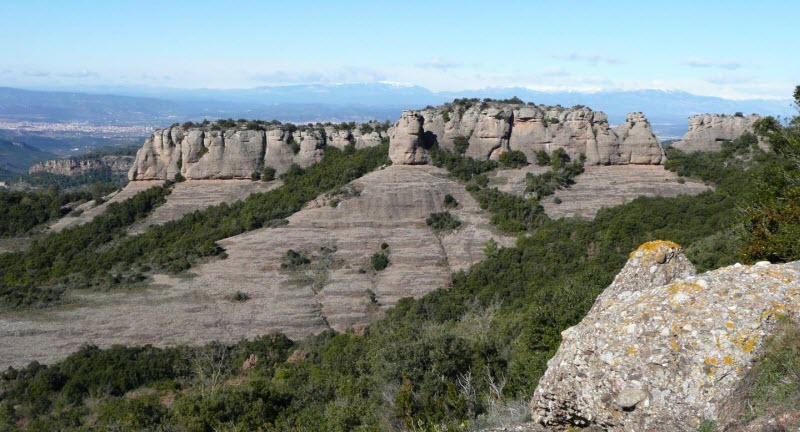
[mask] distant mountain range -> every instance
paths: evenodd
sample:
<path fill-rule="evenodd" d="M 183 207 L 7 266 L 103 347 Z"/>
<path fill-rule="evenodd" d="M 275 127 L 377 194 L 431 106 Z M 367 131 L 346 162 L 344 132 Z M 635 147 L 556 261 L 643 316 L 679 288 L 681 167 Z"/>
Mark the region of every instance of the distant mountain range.
<path fill-rule="evenodd" d="M 176 122 L 220 117 L 274 119 L 297 122 L 334 121 L 395 120 L 403 109 L 415 109 L 451 101 L 455 98 L 470 97 L 503 99 L 515 96 L 539 104 L 571 106 L 584 105 L 607 113 L 612 124 L 622 123 L 628 112 L 641 111 L 649 118 L 657 135 L 663 138 L 678 137 L 686 131 L 688 116 L 705 112 L 722 113 L 740 112 L 784 116 L 792 112 L 789 100 L 733 100 L 692 94 L 680 91 L 651 90 L 586 92 L 542 92 L 519 87 L 507 88 L 491 88 L 453 92 L 435 92 L 419 86 L 379 82 L 375 83 L 330 85 L 313 84 L 221 90 L 205 89 L 103 87 L 83 88 L 79 91 L 27 90 L 0 87 L 0 118 L 7 119 L 58 122 L 87 122 L 95 124 L 142 124 L 161 126 Z"/>

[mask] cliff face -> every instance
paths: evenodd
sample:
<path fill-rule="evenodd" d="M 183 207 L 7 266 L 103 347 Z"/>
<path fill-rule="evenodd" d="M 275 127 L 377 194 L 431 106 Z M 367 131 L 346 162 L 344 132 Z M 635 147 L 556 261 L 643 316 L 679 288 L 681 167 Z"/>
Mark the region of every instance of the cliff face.
<path fill-rule="evenodd" d="M 455 149 L 455 142 L 466 138 L 469 144 L 465 154 L 478 160 L 495 159 L 503 152 L 509 150 L 523 151 L 530 162 L 534 161 L 536 151 L 543 150 L 550 153 L 562 147 L 573 159 L 585 154 L 588 165 L 625 164 L 661 164 L 665 162 L 664 153 L 647 120 L 641 113 L 630 113 L 627 122 L 615 130 L 609 127 L 606 114 L 581 107 L 568 108 L 491 102 L 482 104 L 476 103 L 452 103 L 419 111 L 423 120 L 423 128 L 428 140 L 436 140 L 441 147 L 451 150 Z"/>
<path fill-rule="evenodd" d="M 705 151 L 720 151 L 722 141 L 737 139 L 747 132 L 753 133 L 754 124 L 762 117 L 757 114 L 752 114 L 746 117 L 742 116 L 718 114 L 701 114 L 689 118 L 689 129 L 682 139 L 674 143 L 673 147 L 686 152 Z"/>
<path fill-rule="evenodd" d="M 281 125 L 258 129 L 248 129 L 244 127 L 235 127 L 224 130 L 213 130 L 209 127 L 194 127 L 186 129 L 178 125 L 155 131 L 138 152 L 128 175 L 131 180 L 173 179 L 178 172 L 188 179 L 222 179 L 249 178 L 253 172 L 261 172 L 265 167 L 274 168 L 278 174 L 286 172 L 293 162 L 304 167 L 320 162 L 326 145 L 342 148 L 351 143 L 357 148 L 375 146 L 389 138 L 384 131 L 363 133 L 360 127 L 352 130 L 333 127 L 307 127 L 299 128 L 289 125 Z"/>
<path fill-rule="evenodd" d="M 695 431 L 702 421 L 714 421 L 721 431 L 734 419 L 726 414 L 726 406 L 758 353 L 764 340 L 775 330 L 779 315 L 800 318 L 800 263 L 776 265 L 761 263 L 751 266 L 736 265 L 697 275 L 693 266 L 675 243 L 658 241 L 645 244 L 636 251 L 614 281 L 598 298 L 586 317 L 577 325 L 562 332 L 563 341 L 536 389 L 531 404 L 533 420 L 541 424 L 561 429 L 571 424 L 594 426 L 611 431 Z"/>
<path fill-rule="evenodd" d="M 34 164 L 28 171 L 31 174 L 42 172 L 58 175 L 63 175 L 70 176 L 79 174 L 84 172 L 109 168 L 115 174 L 125 174 L 131 167 L 134 160 L 134 156 L 102 156 L 102 157 L 90 159 L 64 159 L 48 160 Z"/>
<path fill-rule="evenodd" d="M 408 165 L 427 164 L 430 159 L 428 150 L 424 138 L 423 119 L 421 115 L 412 111 L 404 111 L 398 121 L 390 132 L 390 147 L 389 156 L 393 163 Z"/>

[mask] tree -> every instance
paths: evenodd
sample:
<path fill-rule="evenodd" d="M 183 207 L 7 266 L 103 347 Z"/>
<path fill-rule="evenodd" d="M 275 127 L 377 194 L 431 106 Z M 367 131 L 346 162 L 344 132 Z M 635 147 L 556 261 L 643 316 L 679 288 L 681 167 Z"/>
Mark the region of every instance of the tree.
<path fill-rule="evenodd" d="M 537 164 L 540 166 L 549 166 L 551 163 L 551 159 L 549 154 L 544 150 L 538 150 L 536 152 Z"/>
<path fill-rule="evenodd" d="M 516 150 L 512 150 L 502 153 L 499 157 L 499 162 L 503 165 L 507 167 L 514 168 L 519 168 L 527 165 L 528 163 L 527 158 L 523 152 Z"/>
<path fill-rule="evenodd" d="M 755 126 L 756 133 L 767 139 L 770 146 L 777 156 L 775 163 L 763 171 L 754 203 L 746 207 L 743 220 L 746 231 L 746 245 L 743 252 L 744 257 L 749 260 L 768 260 L 774 262 L 785 262 L 800 258 L 800 115 L 794 117 L 786 126 L 773 117 L 767 117 L 757 122 Z M 795 105 L 800 113 L 800 85 L 794 90 Z"/>

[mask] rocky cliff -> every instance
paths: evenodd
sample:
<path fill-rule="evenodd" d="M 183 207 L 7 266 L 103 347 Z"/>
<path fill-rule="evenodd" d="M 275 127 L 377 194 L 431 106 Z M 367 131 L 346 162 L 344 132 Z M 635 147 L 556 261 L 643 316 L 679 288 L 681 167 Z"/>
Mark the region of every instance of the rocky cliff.
<path fill-rule="evenodd" d="M 178 172 L 188 179 L 219 179 L 250 178 L 254 172 L 260 173 L 266 166 L 275 169 L 277 174 L 285 173 L 293 163 L 306 167 L 321 161 L 325 145 L 340 148 L 353 144 L 356 149 L 378 145 L 389 139 L 387 133 L 382 124 L 374 123 L 344 127 L 340 125 L 316 125 L 298 126 L 287 124 L 255 123 L 237 123 L 224 129 L 217 124 L 194 125 L 189 127 L 175 126 L 155 131 L 138 152 L 128 175 L 131 180 L 173 179 Z"/>
<path fill-rule="evenodd" d="M 690 117 L 688 130 L 681 140 L 674 143 L 673 147 L 686 152 L 705 151 L 720 151 L 722 142 L 737 139 L 747 132 L 753 133 L 754 124 L 762 118 L 757 114 L 752 114 L 748 116 L 716 114 L 703 114 Z"/>
<path fill-rule="evenodd" d="M 695 431 L 702 421 L 714 422 L 722 431 L 733 419 L 725 413 L 725 403 L 730 400 L 768 335 L 775 330 L 778 315 L 800 319 L 800 263 L 777 265 L 759 263 L 753 266 L 735 265 L 698 275 L 677 244 L 666 242 L 650 242 L 636 250 L 613 283 L 601 294 L 584 320 L 562 333 L 563 341 L 534 394 L 531 404 L 533 419 L 540 424 L 560 429 L 569 425 L 594 426 L 611 431 Z"/>
<path fill-rule="evenodd" d="M 625 123 L 614 129 L 609 126 L 606 114 L 583 107 L 564 108 L 559 106 L 529 105 L 500 102 L 483 102 L 458 100 L 453 103 L 427 108 L 417 112 L 427 142 L 436 141 L 443 148 L 452 150 L 466 142 L 466 155 L 479 160 L 496 159 L 503 151 L 514 150 L 522 151 L 530 161 L 534 161 L 536 151 L 543 150 L 550 153 L 562 147 L 573 159 L 585 154 L 588 165 L 627 164 L 661 164 L 665 162 L 664 153 L 647 120 L 641 113 L 630 113 Z M 405 138 L 395 144 L 407 147 L 409 143 Z M 394 163 L 405 163 L 395 159 Z M 407 149 L 398 152 L 404 153 Z"/>
<path fill-rule="evenodd" d="M 79 174 L 84 172 L 109 168 L 115 174 L 123 174 L 128 172 L 132 165 L 134 160 L 134 156 L 102 156 L 102 157 L 87 159 L 63 159 L 49 160 L 37 163 L 29 168 L 29 174 L 39 173 L 40 172 L 53 174 L 70 176 Z"/>

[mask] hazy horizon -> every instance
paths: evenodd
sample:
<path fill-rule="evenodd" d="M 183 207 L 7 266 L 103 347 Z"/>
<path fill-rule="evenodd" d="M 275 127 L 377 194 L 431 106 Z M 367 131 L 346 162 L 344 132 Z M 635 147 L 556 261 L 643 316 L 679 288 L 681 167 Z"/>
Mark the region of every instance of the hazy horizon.
<path fill-rule="evenodd" d="M 796 83 L 800 62 L 790 43 L 800 4 L 786 1 L 706 3 L 679 1 L 662 6 L 623 1 L 601 7 L 575 1 L 547 5 L 513 1 L 501 8 L 475 2 L 354 2 L 329 4 L 306 1 L 287 4 L 254 4 L 238 1 L 221 6 L 199 1 L 108 3 L 97 1 L 58 3 L 41 1 L 7 4 L 0 21 L 0 46 L 6 62 L 0 69 L 0 86 L 35 89 L 77 89 L 95 87 L 186 89 L 241 89 L 278 85 L 392 82 L 417 85 L 435 92 L 520 87 L 532 90 L 590 92 L 617 90 L 662 89 L 730 99 L 787 99 Z M 768 25 L 752 18 L 766 12 L 770 18 Z"/>

